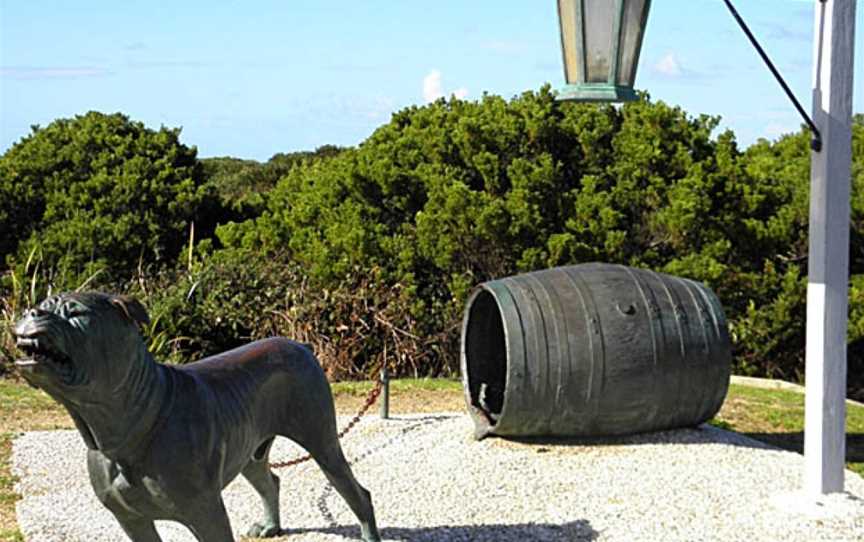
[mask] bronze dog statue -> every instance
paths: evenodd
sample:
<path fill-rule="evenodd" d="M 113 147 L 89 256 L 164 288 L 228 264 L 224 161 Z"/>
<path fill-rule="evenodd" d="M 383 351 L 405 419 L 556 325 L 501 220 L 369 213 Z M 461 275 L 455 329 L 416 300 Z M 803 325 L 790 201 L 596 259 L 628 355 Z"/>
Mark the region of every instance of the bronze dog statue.
<path fill-rule="evenodd" d="M 137 327 L 149 321 L 145 309 L 134 299 L 97 293 L 74 293 L 51 297 L 25 314 L 14 329 L 18 347 L 30 358 L 15 362 L 25 379 L 44 390 L 67 409 L 88 448 L 88 472 L 97 497 L 112 512 L 133 542 L 160 542 L 153 520 L 174 520 L 187 526 L 201 542 L 230 542 L 234 540 L 220 491 L 241 473 L 260 495 L 266 515 L 250 529 L 250 537 L 280 535 L 279 478 L 270 471 L 268 457 L 275 435 L 287 436 L 308 451 L 360 521 L 362 537 L 366 542 L 379 541 L 370 494 L 355 480 L 338 441 L 334 405 L 328 382 L 312 352 L 306 346 L 283 338 L 265 339 L 188 365 L 173 367 L 154 362 Z"/>

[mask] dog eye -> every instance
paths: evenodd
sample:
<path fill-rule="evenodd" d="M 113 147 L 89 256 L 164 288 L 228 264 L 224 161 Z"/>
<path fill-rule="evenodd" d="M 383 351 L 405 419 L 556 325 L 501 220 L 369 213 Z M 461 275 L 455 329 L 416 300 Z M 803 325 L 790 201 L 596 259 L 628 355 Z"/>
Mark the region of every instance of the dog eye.
<path fill-rule="evenodd" d="M 42 302 L 39 306 L 40 309 L 49 312 L 53 312 L 59 303 L 58 299 L 55 297 L 51 297 Z"/>
<path fill-rule="evenodd" d="M 67 318 L 71 318 L 76 317 L 83 315 L 86 311 L 83 307 L 77 304 L 68 304 L 63 307 L 63 312 Z"/>

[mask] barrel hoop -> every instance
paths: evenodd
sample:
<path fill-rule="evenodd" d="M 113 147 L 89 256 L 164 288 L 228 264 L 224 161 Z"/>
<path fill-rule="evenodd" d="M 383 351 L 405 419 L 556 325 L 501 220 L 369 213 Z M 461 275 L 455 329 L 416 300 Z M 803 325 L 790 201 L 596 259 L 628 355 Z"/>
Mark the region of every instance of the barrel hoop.
<path fill-rule="evenodd" d="M 594 379 L 594 353 L 596 349 L 596 342 L 590 332 L 587 335 L 587 345 L 588 359 L 592 361 L 588 364 L 588 386 L 583 386 L 584 392 L 583 401 L 586 405 L 590 403 Z M 578 298 L 581 309 L 580 313 L 583 317 L 585 322 L 585 330 L 590 331 L 587 303 L 584 295 L 576 280 L 571 276 L 566 267 L 561 268 L 563 275 L 572 287 Z M 579 372 L 578 369 L 574 370 L 574 364 L 579 365 L 579 358 L 572 356 L 568 356 L 568 375 Z M 568 339 L 568 349 L 570 348 L 569 337 Z"/>
<path fill-rule="evenodd" d="M 538 377 L 535 381 L 535 387 L 532 391 L 532 398 L 548 398 L 550 393 L 550 341 L 545 312 L 539 298 L 535 284 L 537 280 L 533 274 L 525 274 L 520 282 L 525 299 L 533 308 L 532 314 L 535 324 L 539 324 L 542 333 L 533 333 L 535 350 L 536 373 Z M 542 423 L 548 422 L 548 417 L 543 416 Z M 542 344 L 539 343 L 542 337 Z"/>
<path fill-rule="evenodd" d="M 672 308 L 678 333 L 678 339 L 682 364 L 686 358 L 686 355 L 681 318 L 678 310 L 676 310 L 679 306 L 671 291 L 663 278 L 663 275 L 649 270 L 648 272 L 655 276 L 665 292 Z"/>
<path fill-rule="evenodd" d="M 563 329 L 563 335 L 559 339 L 559 343 L 563 341 L 565 351 L 564 356 L 559 359 L 558 368 L 558 384 L 555 393 L 555 408 L 557 413 L 561 411 L 568 405 L 564 405 L 564 400 L 571 396 L 569 387 L 572 381 L 572 366 L 574 354 L 570 339 L 571 335 L 567 317 L 568 312 L 557 289 L 553 285 L 552 289 L 555 294 L 553 303 L 557 306 L 560 312 Z M 557 275 L 567 277 L 566 272 L 555 271 Z"/>
<path fill-rule="evenodd" d="M 697 289 L 705 302 L 707 307 L 708 313 L 713 321 L 716 337 L 721 337 L 722 335 L 720 327 L 720 323 L 715 309 L 715 305 L 704 288 L 697 286 Z"/>
<path fill-rule="evenodd" d="M 687 281 L 678 277 L 671 277 L 675 280 L 687 291 L 699 315 L 699 327 L 701 331 L 703 339 L 703 353 L 708 354 L 710 351 L 710 344 L 708 334 L 706 327 L 707 323 L 703 317 L 703 315 L 706 311 L 698 301 L 691 288 L 693 285 L 689 280 Z"/>
<path fill-rule="evenodd" d="M 678 305 L 676 299 L 663 277 L 667 276 L 650 270 L 645 270 L 658 281 L 666 295 L 673 313 L 678 339 L 680 359 L 675 366 L 675 370 L 676 378 L 674 379 L 676 392 L 674 397 L 669 398 L 679 405 L 682 404 L 683 399 L 684 377 L 684 370 L 686 362 L 686 350 L 684 342 L 682 322 L 681 321 L 678 312 L 674 310 Z M 671 354 L 667 349 L 666 353 Z"/>
<path fill-rule="evenodd" d="M 514 389 L 528 381 L 529 371 L 527 344 L 524 327 L 524 319 L 522 312 L 506 279 L 502 279 L 500 283 L 509 298 L 512 308 L 515 312 L 518 319 L 518 324 L 516 328 L 519 337 L 514 337 L 512 323 L 505 318 L 503 322 L 505 335 L 507 354 L 507 372 L 504 397 L 499 425 L 507 419 L 508 405 L 511 401 L 511 395 L 524 395 L 524 391 L 520 390 L 514 393 Z M 510 346 L 517 340 L 521 343 L 522 378 L 510 378 L 513 373 L 518 373 L 518 369 L 513 366 L 514 356 Z M 518 397 L 513 397 L 512 401 L 516 401 Z M 498 303 L 502 302 L 496 299 Z"/>
<path fill-rule="evenodd" d="M 677 282 L 688 294 L 698 314 L 697 318 L 703 341 L 702 352 L 705 356 L 700 361 L 697 355 L 691 355 L 691 361 L 695 362 L 704 367 L 707 363 L 710 367 L 710 347 L 706 322 L 702 316 L 703 310 L 692 291 L 691 288 L 692 283 L 677 276 L 670 277 Z M 697 395 L 692 394 L 688 399 L 692 405 L 699 405 L 699 412 L 703 413 L 708 411 L 712 401 L 708 389 L 704 386 L 699 386 Z M 691 373 L 691 377 L 701 379 L 703 382 L 711 376 L 705 372 L 700 370 L 698 377 Z M 688 332 L 692 330 L 692 326 L 688 326 Z"/>
<path fill-rule="evenodd" d="M 522 336 L 524 352 L 524 372 L 522 378 L 522 385 L 526 388 L 523 392 L 522 408 L 533 412 L 534 405 L 530 402 L 525 404 L 524 399 L 533 399 L 537 394 L 537 376 L 539 372 L 536 361 L 533 357 L 537 348 L 537 334 L 531 332 L 537 320 L 532 310 L 532 301 L 527 294 L 527 289 L 517 278 L 510 277 L 503 279 L 516 304 L 516 309 L 519 314 L 519 332 Z"/>
<path fill-rule="evenodd" d="M 714 325 L 715 339 L 714 343 L 715 347 L 712 358 L 712 366 L 714 371 L 727 375 L 724 379 L 724 386 L 716 391 L 715 396 L 708 400 L 712 401 L 706 409 L 706 419 L 716 414 L 722 406 L 725 397 L 728 391 L 728 374 L 731 369 L 727 359 L 728 351 L 722 347 L 729 344 L 727 333 L 729 332 L 719 324 L 723 313 L 721 308 L 718 316 L 717 306 L 714 301 L 720 302 L 716 297 L 713 297 L 711 291 L 697 284 L 696 286 L 708 309 L 708 313 Z"/>
<path fill-rule="evenodd" d="M 651 333 L 652 348 L 653 354 L 653 364 L 656 370 L 659 363 L 658 343 L 655 330 L 655 316 L 652 312 L 648 298 L 643 285 L 632 268 L 626 267 L 628 266 L 619 265 L 632 279 L 635 284 L 644 303 L 646 312 L 646 316 L 648 320 Z"/>
<path fill-rule="evenodd" d="M 588 393 L 586 399 L 595 406 L 593 413 L 598 413 L 603 390 L 605 386 L 605 372 L 606 367 L 605 344 L 602 326 L 599 316 L 599 311 L 590 289 L 579 271 L 571 267 L 566 269 L 569 278 L 570 277 L 583 303 L 583 307 L 586 320 L 586 329 L 589 339 L 589 345 L 592 363 L 590 365 Z"/>
<path fill-rule="evenodd" d="M 534 274 L 526 274 L 524 278 L 527 293 L 529 294 L 533 302 L 540 320 L 540 326 L 543 330 L 543 348 L 539 349 L 546 352 L 546 365 L 543 367 L 544 387 L 543 397 L 549 397 L 552 393 L 552 384 L 550 381 L 552 364 L 550 358 L 550 345 L 548 323 L 546 320 L 546 313 L 543 309 L 538 292 L 544 289 Z M 544 421 L 548 420 L 548 417 L 544 416 Z M 550 298 L 547 293 L 546 298 Z"/>
<path fill-rule="evenodd" d="M 544 421 L 550 423 L 558 409 L 561 393 L 563 368 L 561 346 L 562 338 L 566 340 L 566 334 L 561 335 L 560 324 L 566 326 L 563 310 L 555 311 L 555 305 L 561 309 L 560 299 L 556 296 L 551 295 L 544 283 L 538 280 L 536 275 L 530 274 L 526 276 L 530 282 L 535 298 L 543 297 L 546 304 L 542 306 L 547 308 L 551 314 L 547 319 L 547 312 L 541 309 L 540 313 L 543 324 L 546 347 L 546 360 L 547 364 L 546 375 L 546 397 L 556 397 L 549 405 L 549 411 Z M 552 366 L 557 368 L 557 386 L 553 387 L 552 376 Z M 552 350 L 554 346 L 556 357 L 553 363 Z M 550 331 L 554 333 L 554 337 L 550 337 Z M 569 355 L 569 343 L 567 346 Z M 549 282 L 551 288 L 552 281 Z"/>

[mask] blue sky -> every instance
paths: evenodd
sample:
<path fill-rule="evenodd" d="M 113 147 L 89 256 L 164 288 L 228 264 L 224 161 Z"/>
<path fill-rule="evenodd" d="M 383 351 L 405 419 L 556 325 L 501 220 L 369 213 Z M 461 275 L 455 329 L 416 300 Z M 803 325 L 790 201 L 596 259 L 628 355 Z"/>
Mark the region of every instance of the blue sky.
<path fill-rule="evenodd" d="M 183 127 L 182 142 L 198 147 L 200 156 L 232 156 L 265 160 L 277 152 L 311 149 L 324 144 L 355 145 L 401 108 L 452 93 L 475 100 L 485 92 L 509 97 L 549 82 L 558 87 L 563 79 L 555 0 L 439 0 L 432 2 L 409 0 L 322 1 L 290 0 L 79 1 L 0 0 L 0 153 L 29 132 L 29 126 L 94 110 L 123 113 L 152 127 Z M 654 0 L 636 84 L 656 98 L 682 107 L 690 113 L 720 115 L 745 147 L 761 137 L 772 139 L 799 128 L 799 118 L 720 0 Z M 736 5 L 808 111 L 810 100 L 814 0 L 734 0 Z M 864 7 L 858 7 L 856 45 L 855 111 L 862 111 L 864 82 Z"/>

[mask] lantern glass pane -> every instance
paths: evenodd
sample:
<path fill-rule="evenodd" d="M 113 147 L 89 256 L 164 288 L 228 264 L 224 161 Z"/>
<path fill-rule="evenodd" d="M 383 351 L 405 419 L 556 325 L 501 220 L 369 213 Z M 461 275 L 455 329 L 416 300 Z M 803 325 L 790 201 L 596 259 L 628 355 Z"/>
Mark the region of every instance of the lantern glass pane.
<path fill-rule="evenodd" d="M 587 82 L 601 83 L 614 82 L 610 77 L 610 69 L 613 46 L 613 31 L 617 2 L 610 0 L 584 0 L 584 21 L 586 48 Z"/>
<path fill-rule="evenodd" d="M 644 28 L 644 20 L 651 0 L 626 0 L 621 28 L 622 35 L 621 42 L 619 71 L 617 77 L 617 84 L 630 87 L 634 85 L 639 56 Z"/>
<path fill-rule="evenodd" d="M 580 81 L 582 76 L 581 43 L 581 30 L 578 26 L 576 7 L 574 0 L 559 0 L 558 4 L 562 46 L 564 58 L 565 78 L 568 84 L 574 84 Z"/>

